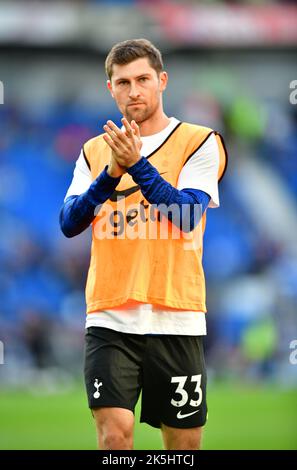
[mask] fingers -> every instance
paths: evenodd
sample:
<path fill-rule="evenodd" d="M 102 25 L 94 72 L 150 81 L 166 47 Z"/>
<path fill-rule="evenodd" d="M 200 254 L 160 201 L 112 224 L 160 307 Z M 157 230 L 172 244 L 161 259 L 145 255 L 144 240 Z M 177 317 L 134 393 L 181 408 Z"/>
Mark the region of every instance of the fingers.
<path fill-rule="evenodd" d="M 103 126 L 103 128 L 108 134 L 112 140 L 114 140 L 115 143 L 119 142 L 123 142 L 125 141 L 125 137 L 123 133 L 113 121 L 109 120 L 108 120 L 106 125 Z"/>
<path fill-rule="evenodd" d="M 121 158 L 125 161 L 132 158 L 132 160 L 134 155 L 138 156 L 140 148 L 139 147 L 139 142 L 141 143 L 140 135 L 140 131 L 138 126 L 134 120 L 130 124 L 124 116 L 121 120 L 125 129 L 124 133 L 113 121 L 109 120 L 107 122 L 103 127 L 105 133 L 103 136 L 103 138 L 118 158 L 122 159 Z"/>
<path fill-rule="evenodd" d="M 114 141 L 108 134 L 104 134 L 103 137 L 103 138 L 105 141 L 114 152 L 117 152 L 118 150 L 118 148 Z"/>
<path fill-rule="evenodd" d="M 126 134 L 128 137 L 132 137 L 133 135 L 133 130 L 128 121 L 126 118 L 122 118 L 121 121 L 124 126 L 126 130 Z"/>
<path fill-rule="evenodd" d="M 131 122 L 131 126 L 134 131 L 136 136 L 140 139 L 141 138 L 140 134 L 140 130 L 139 127 L 135 121 L 136 120 L 132 120 Z"/>
<path fill-rule="evenodd" d="M 121 121 L 125 128 L 125 135 L 112 120 L 108 120 L 106 125 L 102 126 L 105 131 L 116 144 L 118 142 L 116 141 L 125 142 L 125 137 L 129 137 L 130 138 L 134 136 L 132 135 L 136 135 L 140 140 L 140 132 L 139 127 L 133 119 L 130 126 L 130 124 L 127 119 L 123 117 Z"/>

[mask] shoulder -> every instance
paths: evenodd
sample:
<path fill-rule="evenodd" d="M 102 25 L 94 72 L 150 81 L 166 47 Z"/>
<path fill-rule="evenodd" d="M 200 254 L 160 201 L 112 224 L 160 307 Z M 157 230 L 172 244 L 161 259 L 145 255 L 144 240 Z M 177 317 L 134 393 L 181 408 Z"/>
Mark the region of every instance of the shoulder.
<path fill-rule="evenodd" d="M 195 150 L 187 159 L 185 163 L 185 166 L 193 165 L 198 168 L 204 167 L 218 166 L 219 162 L 219 149 L 218 144 L 215 133 L 211 132 L 205 139 L 203 139 L 201 143 Z"/>
<path fill-rule="evenodd" d="M 219 164 L 218 176 L 219 174 L 219 181 L 222 179 L 226 171 L 228 162 L 228 155 L 223 137 L 220 133 L 213 129 L 205 126 L 183 122 L 184 132 L 189 136 L 188 141 L 192 143 L 188 147 L 192 150 L 189 154 L 185 162 L 186 164 L 194 155 L 196 160 L 203 155 L 205 162 L 212 160 L 215 164 L 217 160 Z"/>
<path fill-rule="evenodd" d="M 211 128 L 204 126 L 196 124 L 194 124 L 186 122 L 182 122 L 180 128 L 181 132 L 183 133 L 185 137 L 196 140 L 200 145 L 207 140 L 210 135 L 215 134 L 215 131 Z"/>
<path fill-rule="evenodd" d="M 186 122 L 182 122 L 179 128 L 179 138 L 183 140 L 186 146 L 186 153 L 188 157 L 198 150 L 206 141 L 211 134 L 215 133 L 215 131 L 208 127 L 190 123 Z"/>
<path fill-rule="evenodd" d="M 207 135 L 211 135 L 210 134 L 215 132 L 213 129 L 208 127 L 197 124 L 190 123 L 186 122 L 182 122 L 181 124 L 181 128 L 185 131 L 189 133 L 195 134 L 195 133 Z"/>
<path fill-rule="evenodd" d="M 191 141 L 194 141 L 194 148 L 196 144 L 196 151 L 203 147 L 203 150 L 211 152 L 219 150 L 220 164 L 221 167 L 220 172 L 223 175 L 227 167 L 228 155 L 225 143 L 221 133 L 213 129 L 208 127 L 190 123 L 186 122 L 182 123 L 185 130 L 188 134 L 193 136 Z"/>

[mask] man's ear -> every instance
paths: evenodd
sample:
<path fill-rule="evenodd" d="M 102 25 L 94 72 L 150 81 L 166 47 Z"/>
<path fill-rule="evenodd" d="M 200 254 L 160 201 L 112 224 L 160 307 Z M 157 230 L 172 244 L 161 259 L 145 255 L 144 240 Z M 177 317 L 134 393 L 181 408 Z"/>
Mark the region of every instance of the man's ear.
<path fill-rule="evenodd" d="M 112 98 L 114 98 L 114 95 L 112 89 L 111 81 L 109 80 L 107 80 L 107 87 L 111 94 Z"/>
<path fill-rule="evenodd" d="M 164 91 L 166 89 L 168 81 L 168 76 L 167 72 L 163 71 L 162 71 L 159 76 L 160 82 L 160 91 Z"/>

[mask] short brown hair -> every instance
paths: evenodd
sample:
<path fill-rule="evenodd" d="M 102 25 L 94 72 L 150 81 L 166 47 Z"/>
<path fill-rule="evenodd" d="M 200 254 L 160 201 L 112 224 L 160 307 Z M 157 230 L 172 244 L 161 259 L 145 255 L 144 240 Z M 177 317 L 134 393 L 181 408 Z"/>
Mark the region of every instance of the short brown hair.
<path fill-rule="evenodd" d="M 105 67 L 106 73 L 109 79 L 111 79 L 112 73 L 112 68 L 114 64 L 123 65 L 127 64 L 137 59 L 147 57 L 152 68 L 155 69 L 158 74 L 163 70 L 163 64 L 161 52 L 147 39 L 135 39 L 131 40 L 128 40 L 115 44 L 110 51 L 106 59 L 105 63 Z"/>

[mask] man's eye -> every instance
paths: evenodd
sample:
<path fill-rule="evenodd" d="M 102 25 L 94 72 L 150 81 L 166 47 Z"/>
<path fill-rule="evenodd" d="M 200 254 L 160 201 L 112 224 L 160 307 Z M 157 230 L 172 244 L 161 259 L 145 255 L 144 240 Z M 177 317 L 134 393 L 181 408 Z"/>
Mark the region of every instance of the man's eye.
<path fill-rule="evenodd" d="M 147 79 L 147 77 L 141 77 L 140 80 L 141 82 L 145 82 Z"/>
<path fill-rule="evenodd" d="M 120 80 L 119 85 L 125 85 L 129 82 L 125 81 L 121 81 Z"/>

